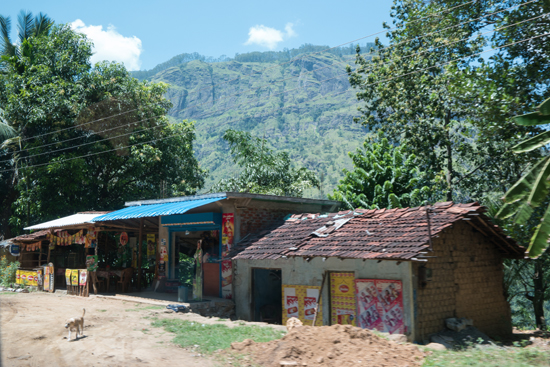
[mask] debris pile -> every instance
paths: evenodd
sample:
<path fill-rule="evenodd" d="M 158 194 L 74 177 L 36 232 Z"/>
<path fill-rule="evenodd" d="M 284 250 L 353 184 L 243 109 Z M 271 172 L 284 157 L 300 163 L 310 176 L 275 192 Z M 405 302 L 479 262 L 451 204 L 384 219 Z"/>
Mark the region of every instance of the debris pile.
<path fill-rule="evenodd" d="M 256 343 L 249 339 L 239 343 L 232 343 L 231 347 L 235 352 L 250 354 L 254 357 L 257 364 L 270 367 L 291 366 L 334 366 L 343 367 L 364 365 L 392 367 L 401 366 L 422 366 L 425 354 L 412 344 L 401 344 L 383 338 L 370 331 L 348 325 L 334 325 L 321 327 L 301 326 L 293 327 L 291 331 L 281 339 L 265 343 Z"/>
<path fill-rule="evenodd" d="M 474 344 L 491 344 L 492 339 L 473 326 L 472 320 L 464 318 L 450 318 L 446 320 L 446 329 L 430 336 L 430 341 L 431 343 L 426 346 L 432 349 L 438 350 L 462 348 L 470 346 Z"/>

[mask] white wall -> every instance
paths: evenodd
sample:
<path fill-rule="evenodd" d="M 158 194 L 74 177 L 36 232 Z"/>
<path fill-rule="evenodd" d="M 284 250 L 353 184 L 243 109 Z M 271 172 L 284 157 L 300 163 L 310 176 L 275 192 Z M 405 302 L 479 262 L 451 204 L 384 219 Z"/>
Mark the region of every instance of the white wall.
<path fill-rule="evenodd" d="M 403 284 L 403 295 L 405 324 L 411 332 L 409 338 L 414 338 L 414 307 L 412 277 L 412 262 L 403 262 L 398 265 L 396 261 L 385 260 L 380 262 L 376 260 L 344 259 L 328 258 L 324 262 L 322 258 L 313 258 L 308 262 L 303 258 L 280 258 L 276 260 L 248 260 L 242 259 L 234 261 L 234 294 L 233 299 L 236 304 L 237 318 L 252 321 L 252 268 L 264 268 L 281 269 L 282 285 L 309 285 L 320 286 L 324 271 L 345 272 L 355 272 L 355 279 L 378 279 L 401 280 Z M 323 324 L 330 325 L 330 317 L 328 283 L 327 279 L 322 293 L 323 315 Z"/>

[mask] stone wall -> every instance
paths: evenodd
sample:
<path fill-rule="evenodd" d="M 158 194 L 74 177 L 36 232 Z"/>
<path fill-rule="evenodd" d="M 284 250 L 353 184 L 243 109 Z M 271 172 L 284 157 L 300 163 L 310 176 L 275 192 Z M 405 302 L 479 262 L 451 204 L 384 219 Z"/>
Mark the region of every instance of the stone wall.
<path fill-rule="evenodd" d="M 417 340 L 426 340 L 430 334 L 438 332 L 444 328 L 444 319 L 451 317 L 464 317 L 473 319 L 475 327 L 491 336 L 505 335 L 511 333 L 511 319 L 510 308 L 504 296 L 503 279 L 502 257 L 496 246 L 484 235 L 476 230 L 464 221 L 455 224 L 433 239 L 433 251 L 427 255 L 436 257 L 423 264 L 415 263 L 412 271 L 417 277 L 419 273 L 419 267 L 423 265 L 432 270 L 432 278 L 424 288 L 415 281 L 416 295 L 416 320 Z"/>

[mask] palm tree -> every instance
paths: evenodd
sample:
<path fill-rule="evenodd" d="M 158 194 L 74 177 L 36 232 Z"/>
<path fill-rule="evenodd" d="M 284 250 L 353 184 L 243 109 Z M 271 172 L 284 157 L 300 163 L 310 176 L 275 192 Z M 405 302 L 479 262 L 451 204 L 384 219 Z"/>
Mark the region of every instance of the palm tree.
<path fill-rule="evenodd" d="M 37 37 L 49 34 L 50 29 L 54 23 L 49 17 L 42 13 L 33 18 L 32 12 L 21 11 L 18 17 L 18 36 L 19 40 L 15 45 L 10 38 L 11 26 L 11 20 L 9 16 L 7 17 L 0 15 L 0 67 L 5 67 L 6 63 L 11 61 L 18 71 L 21 72 L 24 70 L 22 63 L 17 60 L 24 56 L 31 56 L 31 47 L 26 41 L 31 37 Z"/>

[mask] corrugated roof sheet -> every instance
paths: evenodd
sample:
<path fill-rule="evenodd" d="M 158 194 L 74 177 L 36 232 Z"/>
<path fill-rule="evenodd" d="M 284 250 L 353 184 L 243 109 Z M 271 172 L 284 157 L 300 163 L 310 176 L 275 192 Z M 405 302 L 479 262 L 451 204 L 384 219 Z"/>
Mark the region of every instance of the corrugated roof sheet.
<path fill-rule="evenodd" d="M 95 222 L 107 221 L 128 219 L 171 215 L 182 214 L 192 209 L 218 201 L 227 198 L 225 197 L 216 197 L 210 198 L 184 201 L 158 204 L 134 206 L 127 207 L 123 209 L 112 212 L 108 214 L 97 217 L 92 220 Z"/>
<path fill-rule="evenodd" d="M 93 212 L 79 213 L 47 222 L 42 223 L 28 227 L 24 228 L 26 230 L 34 230 L 43 229 L 58 228 L 76 225 L 80 224 L 91 223 L 91 220 L 108 212 L 102 211 L 104 212 Z"/>
<path fill-rule="evenodd" d="M 274 227 L 238 244 L 232 255 L 236 259 L 276 259 L 282 256 L 355 258 L 366 259 L 410 260 L 429 250 L 429 237 L 426 207 L 371 210 L 360 210 L 336 213 L 323 216 L 312 214 L 298 214 L 291 217 L 283 224 Z M 435 204 L 429 208 L 431 235 L 433 237 L 456 222 L 468 218 L 473 224 L 486 229 L 494 239 L 503 253 L 511 257 L 523 257 L 525 249 L 504 234 L 500 228 L 491 223 L 488 217 L 484 215 L 485 209 L 477 203 L 465 204 L 456 204 L 447 202 Z"/>

